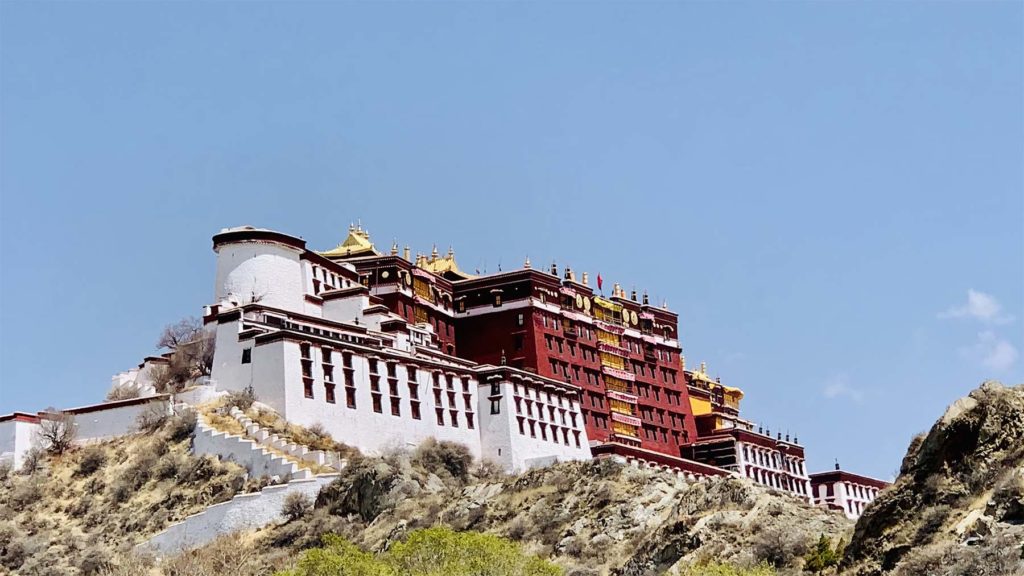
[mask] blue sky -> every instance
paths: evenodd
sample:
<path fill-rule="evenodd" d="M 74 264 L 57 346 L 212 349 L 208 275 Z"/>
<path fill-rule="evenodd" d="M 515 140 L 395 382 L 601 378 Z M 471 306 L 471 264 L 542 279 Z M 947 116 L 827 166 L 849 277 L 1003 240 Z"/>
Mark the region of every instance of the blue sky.
<path fill-rule="evenodd" d="M 1020 2 L 719 3 L 92 3 L 4 1 L 0 11 L 0 412 L 89 403 L 103 398 L 111 376 L 151 353 L 162 325 L 199 311 L 212 297 L 214 264 L 209 237 L 222 227 L 251 224 L 302 235 L 314 249 L 332 248 L 359 217 L 381 246 L 397 240 L 424 252 L 451 244 L 467 270 L 557 262 L 652 294 L 678 312 L 685 356 L 746 391 L 745 415 L 801 437 L 815 471 L 833 464 L 886 478 L 895 471 L 911 436 L 928 428 L 948 404 L 988 378 L 1022 382 L 1024 306 L 1024 37 Z"/>

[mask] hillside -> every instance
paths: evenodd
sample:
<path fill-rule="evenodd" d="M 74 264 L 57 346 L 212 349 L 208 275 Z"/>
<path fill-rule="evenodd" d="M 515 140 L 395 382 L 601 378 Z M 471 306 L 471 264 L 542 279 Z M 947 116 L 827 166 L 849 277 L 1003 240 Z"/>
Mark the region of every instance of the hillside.
<path fill-rule="evenodd" d="M 188 413 L 170 418 L 156 416 L 143 423 L 141 433 L 96 445 L 75 449 L 58 456 L 41 455 L 20 472 L 4 470 L 0 482 L 0 572 L 37 576 L 93 574 L 100 570 L 118 553 L 129 549 L 136 542 L 176 521 L 216 503 L 230 499 L 236 493 L 259 487 L 256 481 L 246 481 L 244 468 L 208 457 L 195 457 L 189 453 L 190 440 L 195 424 L 195 414 Z"/>
<path fill-rule="evenodd" d="M 901 472 L 894 485 L 882 493 L 857 522 L 853 540 L 846 551 L 843 567 L 850 576 L 872 576 L 881 574 L 953 576 L 958 575 L 987 576 L 1024 574 L 1024 403 L 1024 386 L 1007 387 L 995 382 L 988 382 L 953 404 L 927 433 L 913 440 L 902 463 Z"/>

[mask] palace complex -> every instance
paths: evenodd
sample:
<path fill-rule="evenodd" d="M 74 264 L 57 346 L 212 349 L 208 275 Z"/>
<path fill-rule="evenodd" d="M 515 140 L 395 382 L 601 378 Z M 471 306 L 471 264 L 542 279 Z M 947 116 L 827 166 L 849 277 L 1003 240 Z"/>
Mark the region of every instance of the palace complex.
<path fill-rule="evenodd" d="M 212 238 L 217 261 L 213 303 L 205 308 L 204 323 L 216 333 L 211 383 L 219 391 L 252 389 L 258 399 L 298 425 L 320 424 L 335 438 L 369 453 L 418 444 L 429 437 L 465 444 L 473 454 L 514 472 L 563 460 L 603 457 L 669 470 L 689 478 L 735 474 L 806 500 L 842 508 L 856 515 L 884 483 L 842 472 L 807 476 L 803 447 L 796 439 L 762 430 L 739 414 L 743 391 L 709 376 L 705 364 L 689 369 L 681 348 L 678 315 L 614 284 L 606 298 L 583 271 L 533 268 L 528 259 L 520 269 L 476 276 L 459 269 L 453 251 L 412 256 L 408 247 L 379 252 L 364 229 L 354 226 L 336 248 L 322 252 L 310 250 L 303 239 L 271 230 L 243 227 L 222 230 Z M 149 357 L 138 369 L 115 376 L 115 386 L 131 382 L 144 390 L 153 368 L 167 359 Z"/>

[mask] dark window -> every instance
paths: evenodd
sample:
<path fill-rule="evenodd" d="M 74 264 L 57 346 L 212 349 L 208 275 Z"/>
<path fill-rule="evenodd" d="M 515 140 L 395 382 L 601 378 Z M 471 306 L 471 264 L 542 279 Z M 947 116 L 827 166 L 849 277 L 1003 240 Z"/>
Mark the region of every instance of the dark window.
<path fill-rule="evenodd" d="M 420 406 L 419 402 L 413 401 L 411 403 L 411 414 L 413 419 L 420 420 L 421 418 L 420 410 Z"/>
<path fill-rule="evenodd" d="M 442 426 L 444 425 L 443 413 L 443 409 L 441 408 L 435 408 L 436 411 L 437 425 Z"/>
<path fill-rule="evenodd" d="M 490 413 L 493 415 L 500 414 L 500 400 L 498 399 L 491 400 Z"/>
<path fill-rule="evenodd" d="M 241 364 L 247 364 L 251 363 L 251 348 L 246 348 L 242 350 Z"/>
<path fill-rule="evenodd" d="M 356 403 L 355 388 L 346 388 L 346 403 L 348 408 L 355 409 L 356 407 Z"/>
<path fill-rule="evenodd" d="M 314 398 L 313 391 L 313 383 L 312 379 L 305 378 L 304 381 L 304 394 L 306 398 Z"/>
<path fill-rule="evenodd" d="M 470 429 L 474 429 L 474 414 L 472 413 L 467 413 L 466 415 L 467 423 L 467 427 Z"/>
<path fill-rule="evenodd" d="M 325 396 L 326 402 L 331 403 L 335 403 L 335 384 L 325 384 Z"/>
<path fill-rule="evenodd" d="M 400 409 L 400 399 L 394 396 L 391 400 L 391 414 L 395 416 L 401 416 Z"/>
<path fill-rule="evenodd" d="M 378 413 L 382 413 L 382 409 L 381 394 L 372 394 L 372 398 L 373 408 L 374 412 Z"/>

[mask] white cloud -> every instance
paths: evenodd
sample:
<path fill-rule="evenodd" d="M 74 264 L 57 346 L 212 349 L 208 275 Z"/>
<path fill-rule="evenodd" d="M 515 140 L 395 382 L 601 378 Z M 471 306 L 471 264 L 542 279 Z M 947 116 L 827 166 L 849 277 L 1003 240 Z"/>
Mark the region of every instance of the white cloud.
<path fill-rule="evenodd" d="M 1002 314 L 1002 307 L 999 301 L 992 295 L 972 289 L 968 289 L 966 305 L 960 306 L 955 306 L 939 314 L 939 318 L 965 318 L 977 320 L 989 324 L 1003 324 L 1011 322 L 1014 318 Z"/>
<path fill-rule="evenodd" d="M 998 372 L 1005 372 L 1015 364 L 1019 356 L 1018 350 L 1012 343 L 998 336 L 992 331 L 979 332 L 977 342 L 971 346 L 961 349 L 961 355 L 980 363 L 985 368 Z"/>
<path fill-rule="evenodd" d="M 831 377 L 826 380 L 822 393 L 826 398 L 835 399 L 845 397 L 857 403 L 861 403 L 865 397 L 863 391 L 855 388 L 849 383 L 849 377 L 845 374 L 840 374 Z"/>

